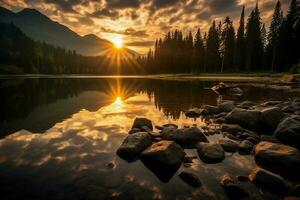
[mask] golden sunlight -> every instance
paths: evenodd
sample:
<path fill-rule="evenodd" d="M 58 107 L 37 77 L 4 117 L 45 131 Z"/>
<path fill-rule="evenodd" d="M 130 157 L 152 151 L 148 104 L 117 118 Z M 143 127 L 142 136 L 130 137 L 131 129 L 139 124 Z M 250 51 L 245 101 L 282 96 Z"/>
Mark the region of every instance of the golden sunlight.
<path fill-rule="evenodd" d="M 114 104 L 118 105 L 122 105 L 123 103 L 122 99 L 120 98 L 122 97 L 117 97 L 114 102 Z"/>
<path fill-rule="evenodd" d="M 112 41 L 114 45 L 117 49 L 121 49 L 123 46 L 123 42 L 121 37 L 117 37 L 113 39 L 112 40 Z"/>

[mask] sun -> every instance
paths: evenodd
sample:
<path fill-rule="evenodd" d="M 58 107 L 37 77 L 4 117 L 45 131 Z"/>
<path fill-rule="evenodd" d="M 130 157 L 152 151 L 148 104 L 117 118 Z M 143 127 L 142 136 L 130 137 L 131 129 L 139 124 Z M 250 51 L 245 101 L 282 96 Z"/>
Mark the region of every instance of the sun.
<path fill-rule="evenodd" d="M 114 45 L 117 49 L 121 49 L 123 47 L 123 43 L 122 40 L 117 40 L 113 41 Z"/>

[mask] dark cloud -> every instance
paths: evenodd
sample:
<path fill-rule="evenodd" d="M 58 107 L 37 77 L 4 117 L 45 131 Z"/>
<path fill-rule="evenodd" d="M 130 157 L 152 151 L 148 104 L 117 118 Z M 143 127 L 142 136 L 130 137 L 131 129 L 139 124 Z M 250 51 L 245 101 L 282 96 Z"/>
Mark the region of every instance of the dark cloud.
<path fill-rule="evenodd" d="M 155 42 L 153 41 L 132 41 L 134 42 L 129 42 L 124 45 L 128 46 L 143 47 L 148 47 L 153 46 Z"/>
<path fill-rule="evenodd" d="M 237 7 L 238 3 L 239 3 L 238 0 L 206 0 L 205 2 L 205 6 L 209 7 L 212 13 L 221 13 L 226 12 Z"/>
<path fill-rule="evenodd" d="M 104 32 L 111 33 L 121 34 L 124 35 L 138 37 L 147 37 L 148 35 L 145 30 L 136 30 L 132 28 L 128 28 L 124 30 L 121 31 L 105 28 L 100 29 Z"/>
<path fill-rule="evenodd" d="M 157 9 L 166 7 L 171 6 L 178 3 L 179 2 L 181 1 L 179 0 L 153 0 L 152 2 L 152 6 L 153 8 L 157 8 Z"/>
<path fill-rule="evenodd" d="M 117 8 L 115 9 L 133 8 L 137 8 L 139 7 L 141 3 L 140 0 L 106 0 L 106 4 L 107 8 L 113 9 Z"/>
<path fill-rule="evenodd" d="M 91 17 L 102 18 L 108 17 L 114 19 L 118 18 L 119 16 L 119 12 L 115 10 L 112 10 L 105 8 L 104 9 L 98 10 L 92 13 L 91 16 Z"/>
<path fill-rule="evenodd" d="M 64 11 L 67 12 L 75 12 L 72 7 L 76 5 L 80 4 L 84 1 L 82 0 L 44 0 L 45 3 L 55 4 L 56 5 Z"/>

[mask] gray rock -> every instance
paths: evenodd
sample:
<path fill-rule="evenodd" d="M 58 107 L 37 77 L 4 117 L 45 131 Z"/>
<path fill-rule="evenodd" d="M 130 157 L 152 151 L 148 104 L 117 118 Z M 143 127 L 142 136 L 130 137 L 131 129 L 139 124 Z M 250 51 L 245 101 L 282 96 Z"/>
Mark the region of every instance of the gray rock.
<path fill-rule="evenodd" d="M 143 130 L 143 126 L 145 126 L 152 130 L 153 130 L 153 128 L 152 121 L 148 119 L 144 118 L 136 118 L 133 123 L 132 129 L 134 128 L 138 128 L 142 130 Z"/>
<path fill-rule="evenodd" d="M 256 105 L 257 104 L 251 101 L 244 101 L 238 105 L 238 107 L 246 109 L 248 109 Z"/>
<path fill-rule="evenodd" d="M 284 113 L 279 109 L 281 108 L 275 107 L 272 107 L 264 109 L 261 112 L 260 119 L 260 123 L 266 126 L 266 128 L 272 130 L 270 131 L 274 131 L 279 123 L 284 117 Z"/>
<path fill-rule="evenodd" d="M 268 135 L 261 135 L 260 138 L 261 136 L 261 141 L 265 141 L 275 143 L 279 143 L 279 141 L 276 137 Z"/>
<path fill-rule="evenodd" d="M 180 178 L 189 185 L 196 188 L 201 186 L 202 185 L 200 179 L 194 174 L 190 172 L 184 171 L 182 171 L 179 175 Z"/>
<path fill-rule="evenodd" d="M 138 128 L 133 128 L 127 133 L 129 134 L 138 133 L 136 132 L 141 132 L 142 130 Z"/>
<path fill-rule="evenodd" d="M 223 175 L 225 176 L 222 176 L 220 183 L 223 188 L 230 199 L 241 199 L 249 195 L 245 192 L 245 191 L 237 182 L 233 177 L 227 174 Z"/>
<path fill-rule="evenodd" d="M 222 127 L 222 131 L 227 132 L 231 134 L 235 135 L 240 132 L 243 132 L 244 130 L 241 126 L 234 124 L 223 124 Z"/>
<path fill-rule="evenodd" d="M 254 183 L 260 187 L 270 190 L 275 193 L 279 193 L 284 194 L 288 192 L 290 188 L 290 187 L 287 181 L 285 180 L 280 176 L 263 169 L 259 168 L 257 168 L 253 170 L 249 176 L 249 179 Z"/>
<path fill-rule="evenodd" d="M 178 128 L 178 125 L 174 124 L 165 124 L 163 125 L 164 129 L 166 127 L 171 127 Z"/>
<path fill-rule="evenodd" d="M 161 129 L 162 131 L 164 127 L 162 126 L 155 125 L 155 127 L 156 129 L 161 131 Z"/>
<path fill-rule="evenodd" d="M 129 162 L 132 162 L 138 159 L 139 155 L 148 147 L 151 145 L 152 141 L 151 137 L 148 133 L 144 132 L 139 132 L 128 135 L 127 137 L 126 137 L 122 144 L 117 151 L 117 153 L 120 157 Z"/>
<path fill-rule="evenodd" d="M 201 108 L 203 109 L 202 113 L 205 113 L 207 115 L 219 114 L 221 111 L 218 107 L 209 105 L 203 105 Z"/>
<path fill-rule="evenodd" d="M 219 109 L 223 112 L 231 112 L 235 107 L 234 102 L 232 101 L 227 101 L 220 103 L 218 107 L 219 107 Z"/>
<path fill-rule="evenodd" d="M 201 116 L 201 110 L 198 108 L 191 108 L 193 109 L 189 109 L 189 110 L 185 112 L 186 117 L 193 118 L 197 118 Z"/>
<path fill-rule="evenodd" d="M 204 162 L 207 163 L 218 163 L 225 159 L 225 153 L 223 149 L 220 144 L 214 143 L 215 144 L 209 143 L 199 143 L 197 147 L 198 151 L 199 158 Z"/>
<path fill-rule="evenodd" d="M 266 142 L 261 142 L 255 146 L 255 160 L 258 165 L 271 171 L 290 178 L 300 180 L 300 151 L 297 149 L 290 146 L 285 145 L 276 143 Z"/>
<path fill-rule="evenodd" d="M 257 130 L 259 127 L 260 112 L 255 110 L 249 110 L 239 109 L 237 108 L 235 109 L 229 113 L 228 114 L 225 118 L 227 122 L 227 123 L 234 124 L 238 124 L 241 126 L 250 130 Z"/>
<path fill-rule="evenodd" d="M 161 134 L 163 139 L 167 140 L 171 140 L 176 142 L 181 145 L 185 147 L 192 147 L 199 142 L 208 142 L 207 138 L 206 137 L 202 131 L 199 128 L 195 127 L 180 129 L 176 129 L 172 127 L 166 127 L 168 128 L 164 128 Z"/>
<path fill-rule="evenodd" d="M 254 144 L 247 140 L 242 141 L 239 145 L 238 150 L 240 154 L 251 154 L 253 151 Z"/>
<path fill-rule="evenodd" d="M 238 144 L 235 141 L 226 139 L 221 139 L 220 141 L 219 139 L 219 144 L 221 145 L 225 152 L 236 152 L 238 148 Z"/>
<path fill-rule="evenodd" d="M 300 143 L 300 116 L 292 116 L 285 119 L 281 122 L 279 124 L 277 127 L 277 128 L 274 133 L 276 138 L 283 143 L 291 145 L 299 145 Z"/>
<path fill-rule="evenodd" d="M 246 140 L 252 143 L 252 144 L 256 144 L 260 142 L 260 138 L 250 137 L 248 137 L 244 140 Z"/>
<path fill-rule="evenodd" d="M 274 106 L 275 106 L 282 103 L 282 101 L 266 101 L 268 102 L 264 102 L 263 104 L 260 104 L 265 107 Z"/>

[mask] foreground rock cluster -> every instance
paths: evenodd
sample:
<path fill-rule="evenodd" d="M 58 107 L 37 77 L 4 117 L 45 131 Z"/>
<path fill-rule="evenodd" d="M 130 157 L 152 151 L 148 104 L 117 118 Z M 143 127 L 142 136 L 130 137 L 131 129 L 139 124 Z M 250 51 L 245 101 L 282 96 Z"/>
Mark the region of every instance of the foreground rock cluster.
<path fill-rule="evenodd" d="M 181 165 L 188 167 L 194 158 L 187 156 L 183 149 L 197 149 L 199 159 L 203 162 L 209 164 L 213 164 L 221 162 L 225 159 L 227 154 L 236 152 L 242 155 L 253 155 L 258 167 L 251 172 L 248 177 L 233 177 L 227 174 L 220 178 L 220 184 L 230 198 L 239 199 L 249 195 L 241 186 L 240 182 L 247 181 L 251 181 L 259 187 L 290 198 L 300 198 L 300 186 L 296 184 L 300 182 L 300 100 L 297 99 L 289 101 L 271 101 L 258 104 L 248 101 L 243 102 L 238 104 L 232 101 L 225 101 L 220 103 L 216 106 L 204 105 L 200 108 L 193 108 L 185 112 L 187 117 L 195 118 L 202 117 L 209 120 L 206 127 L 197 128 L 196 126 L 180 128 L 175 124 L 168 124 L 153 127 L 151 120 L 144 118 L 136 118 L 133 123 L 132 129 L 117 151 L 119 156 L 129 162 L 135 161 L 139 159 L 164 182 L 169 181 Z M 183 181 L 193 187 L 201 187 L 201 182 L 197 175 L 187 171 L 183 171 L 178 175 Z M 208 136 L 212 134 L 222 134 L 225 136 L 217 142 L 209 142 Z"/>

